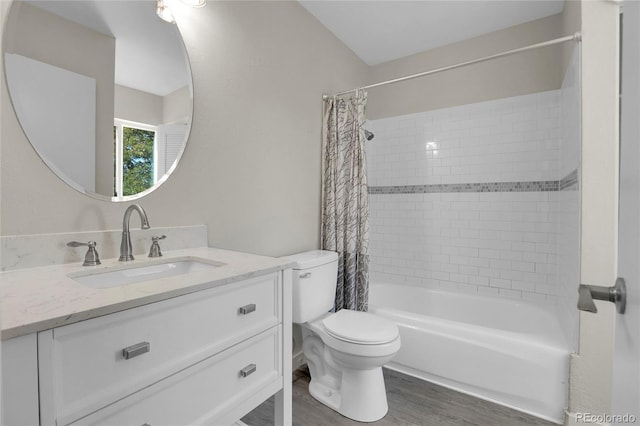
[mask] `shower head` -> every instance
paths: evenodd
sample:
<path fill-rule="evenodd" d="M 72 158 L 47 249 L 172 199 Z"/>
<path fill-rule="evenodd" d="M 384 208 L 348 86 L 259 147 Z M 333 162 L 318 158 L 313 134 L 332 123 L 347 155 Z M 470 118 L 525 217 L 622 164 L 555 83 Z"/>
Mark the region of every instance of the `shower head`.
<path fill-rule="evenodd" d="M 367 141 L 371 141 L 374 137 L 375 135 L 371 132 L 370 131 L 365 129 L 365 136 Z"/>

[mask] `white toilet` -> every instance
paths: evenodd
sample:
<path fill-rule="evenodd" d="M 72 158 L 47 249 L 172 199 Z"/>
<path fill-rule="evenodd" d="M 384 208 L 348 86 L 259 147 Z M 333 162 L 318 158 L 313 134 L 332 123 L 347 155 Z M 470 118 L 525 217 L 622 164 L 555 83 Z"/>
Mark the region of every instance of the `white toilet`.
<path fill-rule="evenodd" d="M 363 422 L 371 422 L 383 418 L 388 410 L 385 386 L 381 367 L 392 359 L 400 348 L 399 330 L 395 324 L 373 314 L 343 309 L 336 313 L 328 312 L 334 305 L 337 276 L 338 255 L 334 252 L 319 250 L 286 256 L 297 263 L 293 269 L 293 322 L 302 325 L 303 351 L 308 363 L 311 376 L 309 391 L 314 398 L 348 418 Z"/>

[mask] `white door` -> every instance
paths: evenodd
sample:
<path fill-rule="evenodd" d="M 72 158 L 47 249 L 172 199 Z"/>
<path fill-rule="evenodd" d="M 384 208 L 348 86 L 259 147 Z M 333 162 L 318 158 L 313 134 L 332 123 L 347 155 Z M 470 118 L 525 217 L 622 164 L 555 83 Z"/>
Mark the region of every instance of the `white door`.
<path fill-rule="evenodd" d="M 621 127 L 619 232 L 618 255 L 618 276 L 625 279 L 628 295 L 625 315 L 616 314 L 612 414 L 622 416 L 631 415 L 640 421 L 640 2 L 624 1 L 623 29 Z M 625 418 L 620 418 L 614 423 L 625 424 Z"/>

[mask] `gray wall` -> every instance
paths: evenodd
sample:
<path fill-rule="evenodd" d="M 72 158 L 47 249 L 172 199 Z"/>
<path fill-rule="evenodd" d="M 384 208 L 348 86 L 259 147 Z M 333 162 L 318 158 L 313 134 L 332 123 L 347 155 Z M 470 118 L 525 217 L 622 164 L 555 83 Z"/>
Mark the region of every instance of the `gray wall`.
<path fill-rule="evenodd" d="M 115 91 L 114 114 L 115 118 L 153 125 L 184 123 L 188 123 L 192 104 L 189 86 L 185 86 L 170 93 L 164 96 L 160 96 L 119 85 L 115 85 Z"/>
<path fill-rule="evenodd" d="M 563 48 L 559 46 L 539 49 L 399 83 L 369 89 L 367 116 L 369 120 L 477 102 L 521 95 L 560 88 L 566 64 L 562 62 Z M 568 35 L 562 33 L 562 13 L 420 53 L 372 67 L 369 77 L 369 84 L 443 67 Z"/>
<path fill-rule="evenodd" d="M 175 14 L 190 57 L 195 91 L 193 127 L 181 164 L 168 181 L 156 191 L 140 200 L 140 204 L 146 209 L 152 226 L 207 224 L 209 228 L 209 245 L 271 255 L 279 255 L 319 247 L 321 94 L 359 85 L 366 78 L 367 66 L 295 2 L 209 2 L 203 9 L 182 8 Z M 1 235 L 12 235 L 112 229 L 120 228 L 125 205 L 98 201 L 81 194 L 67 186 L 44 165 L 26 140 L 15 118 L 3 77 L 1 91 Z M 0 2 L 4 20 L 11 3 Z"/>
<path fill-rule="evenodd" d="M 114 89 L 114 112 L 113 116 L 118 119 L 127 120 L 152 125 L 157 125 L 164 124 L 163 119 L 163 97 L 123 86 L 115 85 Z"/>

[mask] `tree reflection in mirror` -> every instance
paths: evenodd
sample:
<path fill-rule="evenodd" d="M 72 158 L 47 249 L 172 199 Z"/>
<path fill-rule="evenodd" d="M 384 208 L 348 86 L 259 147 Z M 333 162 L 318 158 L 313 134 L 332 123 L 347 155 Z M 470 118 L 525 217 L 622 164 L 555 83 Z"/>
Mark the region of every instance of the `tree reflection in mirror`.
<path fill-rule="evenodd" d="M 155 126 L 151 126 L 128 122 L 121 120 L 116 120 L 114 146 L 116 170 L 115 177 L 115 191 L 114 196 L 126 196 L 138 194 L 153 186 L 156 181 L 155 175 L 154 150 L 156 134 Z"/>

